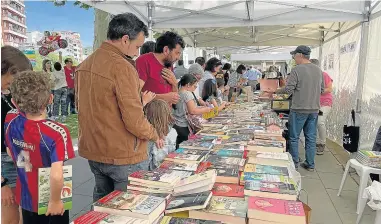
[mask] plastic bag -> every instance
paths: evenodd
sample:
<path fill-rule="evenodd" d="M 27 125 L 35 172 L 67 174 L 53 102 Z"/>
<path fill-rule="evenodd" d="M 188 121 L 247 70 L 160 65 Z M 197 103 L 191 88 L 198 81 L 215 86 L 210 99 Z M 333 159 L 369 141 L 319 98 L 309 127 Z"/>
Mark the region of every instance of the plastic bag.
<path fill-rule="evenodd" d="M 369 199 L 369 202 L 367 204 L 374 210 L 381 210 L 381 183 L 377 181 L 373 181 L 371 186 L 365 188 L 363 195 L 363 198 L 365 198 Z"/>

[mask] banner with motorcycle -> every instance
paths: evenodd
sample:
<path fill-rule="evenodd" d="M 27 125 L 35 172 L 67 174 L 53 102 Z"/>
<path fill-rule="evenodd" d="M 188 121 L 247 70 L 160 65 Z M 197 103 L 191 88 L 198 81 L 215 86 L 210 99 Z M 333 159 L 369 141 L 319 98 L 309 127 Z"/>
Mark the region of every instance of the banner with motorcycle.
<path fill-rule="evenodd" d="M 67 40 L 63 39 L 61 39 L 61 34 L 57 32 L 54 32 L 44 31 L 44 36 L 41 40 L 37 42 L 37 45 L 40 46 L 39 49 L 39 54 L 43 56 L 47 56 L 50 53 L 60 49 L 65 49 L 68 45 L 68 44 Z"/>

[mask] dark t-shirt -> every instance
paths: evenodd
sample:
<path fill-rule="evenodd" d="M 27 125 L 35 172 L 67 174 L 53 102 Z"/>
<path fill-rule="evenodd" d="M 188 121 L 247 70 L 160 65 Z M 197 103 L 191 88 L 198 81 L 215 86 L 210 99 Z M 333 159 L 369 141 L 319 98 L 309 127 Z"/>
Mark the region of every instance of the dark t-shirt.
<path fill-rule="evenodd" d="M 6 147 L 4 141 L 5 141 L 4 134 L 5 133 L 4 128 L 5 118 L 7 114 L 10 110 L 14 109 L 14 107 L 11 101 L 11 95 L 3 95 L 2 93 L 1 102 L 1 128 L 3 129 L 1 132 L 1 152 L 6 152 Z"/>

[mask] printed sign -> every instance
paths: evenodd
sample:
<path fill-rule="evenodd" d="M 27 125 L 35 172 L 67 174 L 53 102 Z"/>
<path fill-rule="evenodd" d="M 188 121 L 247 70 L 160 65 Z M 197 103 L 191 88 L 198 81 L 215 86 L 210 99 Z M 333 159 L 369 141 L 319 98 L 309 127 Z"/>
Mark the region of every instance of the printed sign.
<path fill-rule="evenodd" d="M 354 52 L 356 48 L 356 41 L 349 43 L 344 45 L 340 47 L 340 54 L 345 54 L 347 53 Z"/>
<path fill-rule="evenodd" d="M 37 66 L 36 65 L 36 54 L 35 50 L 24 50 L 23 52 L 30 61 L 33 67 Z"/>

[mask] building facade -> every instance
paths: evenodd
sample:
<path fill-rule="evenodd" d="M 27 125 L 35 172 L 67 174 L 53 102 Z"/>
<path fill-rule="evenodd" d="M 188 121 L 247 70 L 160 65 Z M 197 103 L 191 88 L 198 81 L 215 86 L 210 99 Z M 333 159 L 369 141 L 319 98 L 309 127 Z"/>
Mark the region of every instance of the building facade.
<path fill-rule="evenodd" d="M 16 47 L 18 47 L 26 42 L 27 39 L 26 32 L 27 27 L 26 24 L 25 5 L 23 0 L 1 0 L 1 8 L 2 12 L 1 16 L 2 34 L 2 45 L 10 45 Z"/>

